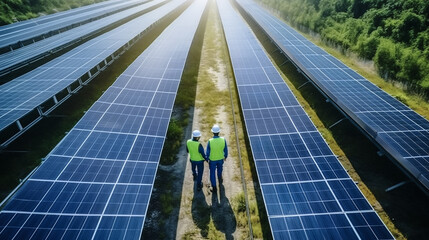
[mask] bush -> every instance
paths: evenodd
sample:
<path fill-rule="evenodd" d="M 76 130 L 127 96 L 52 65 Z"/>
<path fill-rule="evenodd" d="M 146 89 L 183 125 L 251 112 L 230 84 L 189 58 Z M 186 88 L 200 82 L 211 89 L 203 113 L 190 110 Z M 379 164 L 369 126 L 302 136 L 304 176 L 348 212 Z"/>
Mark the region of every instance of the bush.
<path fill-rule="evenodd" d="M 179 150 L 181 144 L 181 140 L 184 134 L 183 129 L 180 125 L 177 119 L 171 118 L 168 128 L 167 134 L 162 154 L 162 159 L 161 157 L 160 163 L 164 165 L 169 165 L 174 164 L 177 160 L 177 156 L 176 156 Z"/>
<path fill-rule="evenodd" d="M 400 80 L 404 82 L 419 83 L 422 79 L 421 73 L 422 73 L 422 61 L 421 54 L 417 51 L 411 48 L 407 48 L 401 51 L 400 67 L 400 70 L 397 75 L 398 80 Z"/>
<path fill-rule="evenodd" d="M 385 78 L 386 79 L 390 78 L 395 79 L 396 77 L 396 73 L 397 73 L 399 69 L 397 61 L 398 58 L 399 60 L 397 45 L 395 44 L 391 41 L 386 39 L 382 39 L 375 54 L 374 58 L 374 62 L 381 76 Z"/>
<path fill-rule="evenodd" d="M 373 59 L 377 51 L 380 41 L 379 37 L 373 32 L 369 37 L 366 35 L 361 35 L 358 40 L 357 43 L 357 51 L 359 55 L 360 56 L 366 59 Z"/>

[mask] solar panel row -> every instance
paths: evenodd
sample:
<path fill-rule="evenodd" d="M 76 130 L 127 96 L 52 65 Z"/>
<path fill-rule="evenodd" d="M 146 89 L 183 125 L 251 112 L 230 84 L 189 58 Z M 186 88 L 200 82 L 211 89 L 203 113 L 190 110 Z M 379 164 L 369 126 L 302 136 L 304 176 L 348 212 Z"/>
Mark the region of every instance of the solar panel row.
<path fill-rule="evenodd" d="M 219 11 L 228 46 L 247 130 L 272 233 L 275 239 L 393 239 L 393 237 L 349 176 L 287 86 L 246 24 L 234 10 L 227 0 L 218 0 Z"/>
<path fill-rule="evenodd" d="M 112 15 L 72 29 L 48 38 L 44 39 L 30 45 L 25 46 L 13 51 L 8 52 L 0 55 L 0 76 L 7 74 L 10 72 L 20 68 L 33 61 L 38 60 L 71 45 L 82 41 L 94 35 L 95 34 L 105 30 L 113 25 L 130 19 L 136 17 L 142 13 L 163 3 L 166 0 L 155 0 L 148 3 L 139 5 Z"/>
<path fill-rule="evenodd" d="M 71 94 L 76 89 L 78 90 L 84 82 L 92 79 L 99 71 L 112 61 L 145 33 L 151 26 L 185 2 L 185 0 L 175 0 L 164 5 L 113 30 L 91 40 L 81 45 L 59 57 L 7 83 L 0 86 L 0 133 L 7 130 L 14 134 L 6 139 L 1 144 L 6 145 L 24 131 L 30 127 L 44 115 L 48 113 Z M 18 120 L 33 112 L 35 117 L 27 121 L 31 123 L 23 124 Z M 66 97 L 60 99 L 58 92 L 66 91 Z M 48 102 L 54 105 L 48 105 L 47 109 L 42 109 L 42 105 Z"/>
<path fill-rule="evenodd" d="M 115 13 L 141 4 L 146 1 L 138 0 L 132 0 L 123 2 L 119 1 L 109 1 L 91 5 L 84 7 L 71 10 L 41 17 L 0 27 L 0 54 L 17 49 L 52 36 L 61 32 L 66 31 L 77 26 L 102 18 Z"/>
<path fill-rule="evenodd" d="M 105 7 L 105 6 L 117 4 L 122 1 L 118 0 L 108 0 L 102 2 L 81 7 L 46 15 L 26 20 L 13 23 L 8 25 L 0 26 L 0 34 L 3 34 L 16 31 L 20 32 L 20 30 L 51 22 L 64 18 L 93 10 L 97 8 Z"/>
<path fill-rule="evenodd" d="M 162 33 L 127 69 L 90 109 L 71 131 L 55 148 L 36 172 L 9 201 L 0 214 L 0 239 L 139 239 L 141 234 L 160 156 L 179 83 L 191 44 L 207 1 L 201 0 L 195 2 Z"/>
<path fill-rule="evenodd" d="M 292 28 L 270 14 L 252 1 L 246 0 L 236 0 L 255 20 L 284 53 L 297 65 L 306 76 L 344 112 L 373 139 L 391 156 L 401 165 L 424 190 L 429 191 L 429 121 L 412 110 L 376 86 L 332 56 L 309 41 Z"/>

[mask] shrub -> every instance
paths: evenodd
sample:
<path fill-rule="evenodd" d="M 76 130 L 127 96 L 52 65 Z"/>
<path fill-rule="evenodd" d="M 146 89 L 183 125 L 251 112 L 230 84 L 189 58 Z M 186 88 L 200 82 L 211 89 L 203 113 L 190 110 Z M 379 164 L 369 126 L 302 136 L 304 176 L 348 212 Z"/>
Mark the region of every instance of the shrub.
<path fill-rule="evenodd" d="M 375 64 L 378 69 L 380 75 L 386 79 L 391 78 L 393 79 L 396 78 L 396 72 L 397 74 L 399 68 L 397 63 L 398 57 L 398 52 L 397 45 L 395 44 L 391 41 L 387 39 L 382 39 L 375 54 L 374 61 Z"/>
<path fill-rule="evenodd" d="M 400 70 L 397 75 L 398 80 L 404 81 L 405 82 L 418 83 L 421 81 L 422 75 L 421 77 L 422 69 L 422 60 L 423 60 L 420 53 L 414 49 L 410 48 L 406 48 L 401 51 L 400 68 Z"/>

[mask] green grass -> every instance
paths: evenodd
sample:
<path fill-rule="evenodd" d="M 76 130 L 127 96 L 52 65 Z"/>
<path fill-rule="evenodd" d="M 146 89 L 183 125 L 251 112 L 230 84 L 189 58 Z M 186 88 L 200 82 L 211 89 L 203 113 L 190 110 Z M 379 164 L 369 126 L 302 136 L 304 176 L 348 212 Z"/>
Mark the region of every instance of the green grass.
<path fill-rule="evenodd" d="M 160 195 L 161 204 L 162 214 L 166 217 L 168 217 L 173 210 L 173 203 L 177 202 L 177 200 L 179 200 L 172 196 L 171 192 L 165 192 Z M 171 186 L 170 187 L 171 189 Z"/>
<path fill-rule="evenodd" d="M 187 232 L 182 236 L 182 240 L 192 240 L 196 238 L 198 236 L 199 232 L 196 230 L 191 230 Z"/>

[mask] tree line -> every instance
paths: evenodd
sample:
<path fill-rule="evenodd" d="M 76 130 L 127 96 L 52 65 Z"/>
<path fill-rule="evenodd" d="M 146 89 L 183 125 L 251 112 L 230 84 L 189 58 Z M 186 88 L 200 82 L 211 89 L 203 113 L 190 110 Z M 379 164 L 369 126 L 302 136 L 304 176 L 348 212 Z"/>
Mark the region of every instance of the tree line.
<path fill-rule="evenodd" d="M 0 0 L 0 26 L 9 24 L 14 22 L 21 21 L 33 18 L 42 15 L 49 14 L 74 8 L 98 2 L 105 1 L 103 0 Z"/>
<path fill-rule="evenodd" d="M 429 1 L 425 0 L 258 0 L 264 4 L 277 11 L 282 18 L 294 25 L 319 33 L 324 40 L 341 47 L 341 49 L 357 53 L 359 57 L 373 61 L 379 73 L 384 79 L 400 81 L 413 90 L 424 93 L 428 96 L 429 86 Z"/>

